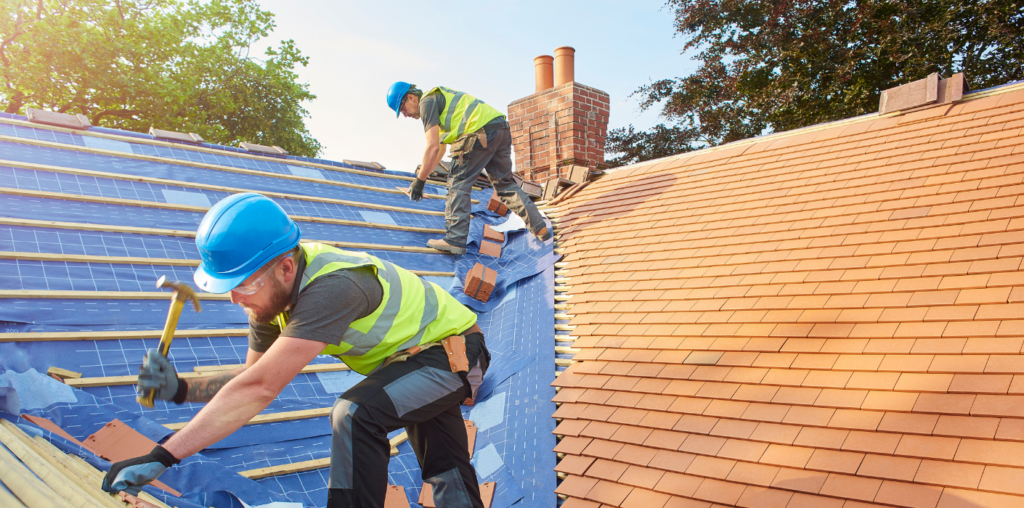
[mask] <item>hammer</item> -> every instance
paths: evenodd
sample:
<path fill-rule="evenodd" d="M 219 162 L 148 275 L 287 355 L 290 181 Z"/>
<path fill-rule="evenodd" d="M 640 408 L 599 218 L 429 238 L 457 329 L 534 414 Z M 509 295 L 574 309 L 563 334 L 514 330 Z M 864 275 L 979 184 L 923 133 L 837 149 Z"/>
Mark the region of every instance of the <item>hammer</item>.
<path fill-rule="evenodd" d="M 201 305 L 195 292 L 188 285 L 167 280 L 166 276 L 161 276 L 156 283 L 156 288 L 170 288 L 174 289 L 168 315 L 158 348 L 159 353 L 166 357 L 169 351 L 179 317 L 185 302 L 191 300 L 196 311 L 201 313 Z M 155 390 L 149 390 L 146 394 L 137 396 L 137 401 L 144 406 L 150 408 L 154 407 Z"/>

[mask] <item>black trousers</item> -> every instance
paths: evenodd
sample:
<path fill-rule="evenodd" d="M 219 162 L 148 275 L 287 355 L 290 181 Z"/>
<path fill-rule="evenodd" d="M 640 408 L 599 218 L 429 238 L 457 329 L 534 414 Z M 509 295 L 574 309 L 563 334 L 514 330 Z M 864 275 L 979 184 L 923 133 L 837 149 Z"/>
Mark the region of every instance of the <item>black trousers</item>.
<path fill-rule="evenodd" d="M 483 508 L 476 473 L 470 462 L 467 434 L 459 405 L 472 393 L 490 362 L 482 333 L 466 334 L 467 355 L 471 369 L 468 375 L 452 373 L 444 347 L 434 347 L 380 369 L 346 392 L 336 402 L 330 416 L 333 430 L 328 508 L 383 508 L 386 496 L 390 450 L 387 433 L 405 427 L 421 468 L 423 481 L 432 485 L 437 508 Z"/>
<path fill-rule="evenodd" d="M 526 193 L 516 184 L 512 176 L 511 137 L 509 129 L 505 127 L 486 131 L 488 148 L 482 147 L 478 141 L 460 164 L 454 164 L 448 176 L 448 191 L 445 214 L 447 235 L 444 240 L 451 246 L 466 247 L 471 217 L 471 189 L 481 172 L 486 169 L 488 177 L 497 196 L 511 210 L 522 218 L 530 231 L 535 232 L 547 226 L 536 206 Z"/>

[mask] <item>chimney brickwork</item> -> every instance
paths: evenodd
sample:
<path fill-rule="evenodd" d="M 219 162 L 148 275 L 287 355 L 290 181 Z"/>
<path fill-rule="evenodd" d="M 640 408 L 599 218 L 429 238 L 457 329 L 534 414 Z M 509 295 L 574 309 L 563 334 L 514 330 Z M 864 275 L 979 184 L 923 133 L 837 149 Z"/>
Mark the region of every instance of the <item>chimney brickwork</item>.
<path fill-rule="evenodd" d="M 587 166 L 592 170 L 604 168 L 604 147 L 609 115 L 609 95 L 602 91 L 573 81 L 515 101 L 508 106 L 508 114 L 515 154 L 515 165 L 518 172 L 527 180 L 542 183 L 559 175 L 558 169 L 553 170 L 552 160 L 557 161 L 556 167 L 575 165 Z M 557 147 L 552 150 L 557 134 Z"/>
<path fill-rule="evenodd" d="M 508 107 L 508 116 L 515 153 L 515 167 L 524 179 L 542 184 L 553 178 L 568 176 L 568 166 L 586 166 L 592 171 L 604 168 L 604 152 L 609 116 L 609 95 L 603 91 L 575 82 L 573 66 L 574 51 L 571 47 L 556 48 L 554 63 L 554 87 L 551 86 L 551 57 L 543 56 L 535 59 L 537 90 L 534 94 L 512 102 Z M 545 84 L 551 88 L 538 89 Z"/>

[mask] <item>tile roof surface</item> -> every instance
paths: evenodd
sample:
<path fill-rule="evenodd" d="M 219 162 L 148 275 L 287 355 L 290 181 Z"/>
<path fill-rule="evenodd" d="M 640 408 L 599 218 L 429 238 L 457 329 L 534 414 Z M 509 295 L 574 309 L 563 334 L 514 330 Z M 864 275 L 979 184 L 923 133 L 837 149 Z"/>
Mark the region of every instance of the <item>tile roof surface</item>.
<path fill-rule="evenodd" d="M 556 216 L 569 277 L 575 360 L 556 380 L 558 472 L 566 476 L 555 492 L 567 497 L 564 508 L 853 507 L 886 506 L 937 508 L 1024 506 L 1024 245 L 1024 87 L 1017 85 L 966 97 L 965 101 L 902 114 L 872 115 L 623 168 L 595 182 L 559 206 Z"/>

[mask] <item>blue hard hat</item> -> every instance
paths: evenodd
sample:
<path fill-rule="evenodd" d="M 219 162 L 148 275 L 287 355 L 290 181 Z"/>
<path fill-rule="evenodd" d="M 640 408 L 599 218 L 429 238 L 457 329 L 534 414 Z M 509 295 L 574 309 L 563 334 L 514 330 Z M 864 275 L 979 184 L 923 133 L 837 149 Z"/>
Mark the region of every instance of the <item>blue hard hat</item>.
<path fill-rule="evenodd" d="M 387 96 L 387 102 L 389 107 L 396 112 L 396 119 L 400 114 L 400 110 L 402 103 L 402 101 L 408 91 L 412 88 L 412 84 L 405 82 L 397 81 L 389 88 Z"/>
<path fill-rule="evenodd" d="M 196 235 L 196 243 L 202 260 L 194 275 L 194 280 L 199 288 L 212 293 L 225 293 L 233 289 L 273 258 L 288 251 L 298 245 L 301 235 L 297 225 L 277 203 L 262 195 L 254 193 L 242 193 L 232 195 L 216 203 L 203 217 Z"/>

